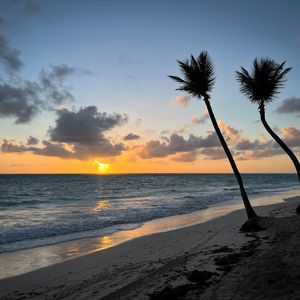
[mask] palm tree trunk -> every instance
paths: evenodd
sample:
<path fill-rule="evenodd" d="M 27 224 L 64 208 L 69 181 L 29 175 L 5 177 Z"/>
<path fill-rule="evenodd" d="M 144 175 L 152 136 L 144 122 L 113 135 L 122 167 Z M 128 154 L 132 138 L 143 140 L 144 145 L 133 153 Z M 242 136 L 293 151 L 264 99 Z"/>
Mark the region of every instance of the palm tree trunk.
<path fill-rule="evenodd" d="M 212 122 L 214 128 L 225 152 L 229 161 L 239 185 L 242 198 L 246 211 L 248 218 L 249 219 L 258 217 L 252 207 L 245 190 L 244 187 L 243 183 L 242 178 L 237 167 L 229 149 L 225 140 L 219 128 L 218 124 L 216 120 L 209 101 L 208 98 L 204 98 L 204 101 L 207 107 L 208 112 Z"/>
<path fill-rule="evenodd" d="M 277 136 L 275 132 L 271 129 L 267 122 L 265 118 L 265 108 L 263 103 L 262 102 L 259 106 L 260 117 L 263 124 L 265 128 L 268 132 L 273 138 L 281 147 L 287 154 L 293 162 L 296 169 L 299 181 L 300 183 L 300 165 L 298 160 L 294 153 L 290 150 L 288 146 L 281 140 L 279 136 Z"/>

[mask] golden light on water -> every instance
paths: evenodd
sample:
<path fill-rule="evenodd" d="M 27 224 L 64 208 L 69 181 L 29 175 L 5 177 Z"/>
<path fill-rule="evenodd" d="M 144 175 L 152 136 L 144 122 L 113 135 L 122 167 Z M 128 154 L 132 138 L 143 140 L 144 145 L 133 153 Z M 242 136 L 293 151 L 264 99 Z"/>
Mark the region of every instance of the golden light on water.
<path fill-rule="evenodd" d="M 107 208 L 109 203 L 108 202 L 107 200 L 103 199 L 102 199 L 98 201 L 96 206 L 93 209 L 93 211 L 101 211 L 106 208 Z"/>
<path fill-rule="evenodd" d="M 106 235 L 107 236 L 102 236 L 100 239 L 101 250 L 108 248 L 114 245 L 114 241 L 113 240 L 110 236 Z"/>

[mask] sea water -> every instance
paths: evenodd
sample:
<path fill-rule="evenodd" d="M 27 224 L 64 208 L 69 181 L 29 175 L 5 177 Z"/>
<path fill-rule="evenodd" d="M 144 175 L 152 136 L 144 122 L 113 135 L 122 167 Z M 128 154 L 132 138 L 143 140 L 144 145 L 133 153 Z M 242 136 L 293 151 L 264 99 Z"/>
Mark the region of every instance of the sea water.
<path fill-rule="evenodd" d="M 123 230 L 130 230 L 141 226 L 148 221 L 203 210 L 213 205 L 234 200 L 240 201 L 240 193 L 235 177 L 230 174 L 135 174 L 132 175 L 0 175 L 0 253 L 11 252 L 23 249 L 28 249 L 91 237 L 102 236 Z M 299 183 L 296 175 L 290 174 L 243 174 L 243 180 L 250 199 L 265 195 L 270 195 L 299 188 Z"/>

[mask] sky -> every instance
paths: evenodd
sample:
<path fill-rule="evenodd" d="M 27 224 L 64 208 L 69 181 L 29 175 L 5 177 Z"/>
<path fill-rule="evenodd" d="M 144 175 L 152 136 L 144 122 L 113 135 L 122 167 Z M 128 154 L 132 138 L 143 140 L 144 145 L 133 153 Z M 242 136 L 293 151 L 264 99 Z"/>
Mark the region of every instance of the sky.
<path fill-rule="evenodd" d="M 270 137 L 259 120 L 258 108 L 240 93 L 235 73 L 242 66 L 250 70 L 254 58 L 270 57 L 279 63 L 286 61 L 286 66 L 293 68 L 287 75 L 286 82 L 275 100 L 266 107 L 266 118 L 270 125 L 300 159 L 300 92 L 299 88 L 300 68 L 300 22 L 299 18 L 300 2 L 291 0 L 283 1 L 247 1 L 233 0 L 199 1 L 89 0 L 1 0 L 0 5 L 0 173 L 216 173 L 232 172 L 209 119 L 203 102 L 177 90 L 178 86 L 168 75 L 181 76 L 177 61 L 200 55 L 200 51 L 207 51 L 214 62 L 216 82 L 211 94 L 211 104 L 220 127 L 241 172 L 246 173 L 295 172 L 293 165 L 289 159 Z"/>

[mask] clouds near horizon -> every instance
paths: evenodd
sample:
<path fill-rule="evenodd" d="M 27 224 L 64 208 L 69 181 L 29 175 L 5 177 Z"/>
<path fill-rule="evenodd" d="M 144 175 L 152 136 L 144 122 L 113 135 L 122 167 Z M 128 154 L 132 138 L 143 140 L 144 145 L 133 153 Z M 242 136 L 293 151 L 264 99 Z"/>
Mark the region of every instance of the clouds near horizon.
<path fill-rule="evenodd" d="M 203 155 L 205 159 L 217 160 L 227 158 L 215 132 L 209 131 L 206 136 L 202 137 L 202 136 L 197 137 L 193 135 L 186 138 L 179 134 L 172 133 L 169 138 L 164 136 L 162 141 L 158 140 L 150 140 L 141 148 L 139 156 L 144 159 L 163 157 L 168 157 L 172 160 L 184 162 L 196 161 L 199 155 Z M 274 140 L 264 138 L 251 140 L 243 135 L 241 131 L 236 129 L 221 121 L 219 121 L 219 126 L 224 136 L 233 155 L 239 160 L 247 160 L 255 158 L 271 157 L 285 153 L 283 151 L 280 147 Z M 280 130 L 280 133 L 284 142 L 295 151 L 300 151 L 300 130 L 293 127 L 287 127 Z"/>
<path fill-rule="evenodd" d="M 48 131 L 50 139 L 42 141 L 42 147 L 32 146 L 37 144 L 38 140 L 32 137 L 27 138 L 27 145 L 17 144 L 10 140 L 4 139 L 1 148 L 2 152 L 7 153 L 14 153 L 31 152 L 38 155 L 53 156 L 64 158 L 72 158 L 82 160 L 97 157 L 110 157 L 120 155 L 126 148 L 123 143 L 112 143 L 110 139 L 105 136 L 105 133 L 117 126 L 120 126 L 127 122 L 127 116 L 123 114 L 108 114 L 104 112 L 99 112 L 95 106 L 88 106 L 75 111 L 71 111 L 65 108 L 57 111 L 57 118 L 54 127 L 50 127 Z"/>
<path fill-rule="evenodd" d="M 190 101 L 191 101 L 189 97 L 185 96 L 176 96 L 175 98 L 171 100 L 171 102 L 172 104 L 177 105 L 183 107 L 187 107 L 189 105 Z"/>

